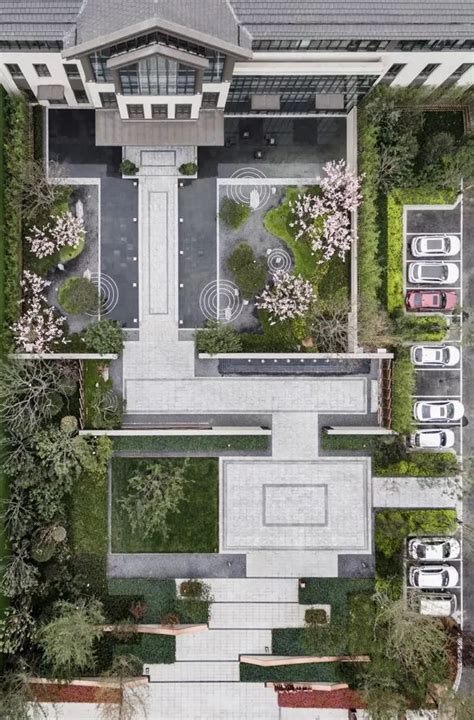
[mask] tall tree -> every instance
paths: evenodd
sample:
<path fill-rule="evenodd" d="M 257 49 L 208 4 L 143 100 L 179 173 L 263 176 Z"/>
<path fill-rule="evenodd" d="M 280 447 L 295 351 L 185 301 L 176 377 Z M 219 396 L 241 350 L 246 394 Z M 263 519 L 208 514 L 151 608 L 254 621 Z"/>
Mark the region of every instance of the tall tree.
<path fill-rule="evenodd" d="M 55 604 L 55 617 L 40 628 L 37 637 L 37 642 L 41 647 L 46 661 L 56 677 L 71 678 L 76 673 L 93 667 L 95 659 L 95 642 L 101 636 L 104 619 L 102 604 L 93 598 L 87 601 L 81 599 L 76 603 L 61 601 Z"/>
<path fill-rule="evenodd" d="M 178 465 L 174 460 L 162 460 L 158 462 L 146 462 L 139 469 L 128 481 L 128 495 L 119 501 L 126 512 L 133 532 L 139 531 L 144 538 L 159 532 L 163 538 L 168 538 L 168 529 L 167 522 L 170 512 L 179 512 L 179 506 L 185 495 L 186 485 L 192 481 L 186 474 L 188 461 Z"/>

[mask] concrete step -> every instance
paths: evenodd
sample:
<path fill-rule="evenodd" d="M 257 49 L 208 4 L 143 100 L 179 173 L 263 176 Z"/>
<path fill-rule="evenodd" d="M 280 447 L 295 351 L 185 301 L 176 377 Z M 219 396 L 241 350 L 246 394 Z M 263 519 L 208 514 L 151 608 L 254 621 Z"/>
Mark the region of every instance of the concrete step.
<path fill-rule="evenodd" d="M 246 628 L 265 629 L 299 627 L 303 627 L 305 611 L 308 607 L 294 603 L 215 603 L 212 607 L 209 627 L 213 629 L 224 628 Z M 329 606 L 315 606 L 325 608 L 329 613 Z"/>
<path fill-rule="evenodd" d="M 275 578 L 324 577 L 338 577 L 338 551 L 314 551 L 303 550 L 299 551 L 251 551 L 247 553 L 247 577 L 260 577 L 269 576 Z"/>
<path fill-rule="evenodd" d="M 239 662 L 207 662 L 198 661 L 194 662 L 176 662 L 172 664 L 157 664 L 147 665 L 150 672 L 150 681 L 155 682 L 235 682 L 239 682 Z"/>
<path fill-rule="evenodd" d="M 240 654 L 264 654 L 267 648 L 271 649 L 271 630 L 230 630 L 220 629 L 201 633 L 178 636 L 176 640 L 176 661 L 207 661 L 211 660 L 218 661 L 232 660 L 237 662 Z"/>

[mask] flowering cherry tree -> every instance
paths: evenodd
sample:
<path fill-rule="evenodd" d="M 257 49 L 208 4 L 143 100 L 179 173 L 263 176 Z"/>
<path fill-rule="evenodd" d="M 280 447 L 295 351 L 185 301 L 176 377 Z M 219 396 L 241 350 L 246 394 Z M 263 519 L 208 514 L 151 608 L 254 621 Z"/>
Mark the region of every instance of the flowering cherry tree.
<path fill-rule="evenodd" d="M 277 270 L 273 276 L 273 283 L 266 286 L 262 293 L 256 300 L 256 305 L 259 309 L 268 311 L 273 321 L 291 319 L 304 316 L 315 298 L 311 282 L 305 280 L 301 275 L 297 276 L 291 275 L 283 270 Z"/>
<path fill-rule="evenodd" d="M 76 217 L 69 211 L 61 215 L 53 216 L 53 222 L 46 225 L 41 229 L 33 225 L 30 235 L 26 237 L 26 241 L 29 243 L 32 253 L 40 259 L 54 254 L 64 247 L 76 248 L 83 240 L 85 236 L 84 224 L 82 218 Z"/>
<path fill-rule="evenodd" d="M 314 252 L 322 253 L 322 261 L 331 259 L 336 253 L 343 261 L 354 239 L 354 234 L 351 230 L 350 215 L 360 204 L 362 197 L 360 190 L 361 178 L 355 175 L 348 170 L 343 160 L 336 162 L 332 161 L 325 164 L 323 168 L 325 175 L 320 182 L 321 194 L 316 196 L 309 193 L 305 193 L 298 196 L 297 200 L 290 204 L 293 214 L 293 220 L 288 224 L 296 230 L 295 239 L 303 238 L 308 239 Z"/>
<path fill-rule="evenodd" d="M 54 309 L 47 304 L 46 291 L 51 283 L 32 272 L 25 270 L 21 284 L 23 293 L 23 313 L 19 320 L 12 327 L 17 348 L 21 352 L 41 353 L 50 350 L 58 344 L 67 344 L 68 340 L 64 336 L 64 326 L 65 318 L 57 314 Z"/>

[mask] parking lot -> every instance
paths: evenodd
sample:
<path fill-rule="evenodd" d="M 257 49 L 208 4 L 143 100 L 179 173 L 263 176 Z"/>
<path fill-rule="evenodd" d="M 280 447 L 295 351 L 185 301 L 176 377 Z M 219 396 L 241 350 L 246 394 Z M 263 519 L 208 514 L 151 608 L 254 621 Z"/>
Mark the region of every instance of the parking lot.
<path fill-rule="evenodd" d="M 455 292 L 457 297 L 457 307 L 452 311 L 444 311 L 450 325 L 448 339 L 441 343 L 418 343 L 425 346 L 438 347 L 447 345 L 458 347 L 461 353 L 462 317 L 459 309 L 463 301 L 462 279 L 463 237 L 462 201 L 458 201 L 454 206 L 407 206 L 404 211 L 404 290 L 436 290 L 441 289 Z M 433 365 L 415 367 L 415 387 L 414 402 L 421 400 L 431 401 L 454 400 L 461 401 L 463 389 L 462 358 L 452 367 L 441 367 Z M 424 263 L 443 262 L 452 263 L 457 269 L 452 271 L 459 277 L 451 284 L 409 282 L 409 269 L 412 262 Z M 460 252 L 446 257 L 432 256 L 425 257 L 415 256 L 412 251 L 412 240 L 418 236 L 432 238 L 438 235 L 452 235 L 460 240 Z M 461 458 L 463 449 L 462 436 L 463 419 L 450 422 L 439 422 L 419 423 L 419 428 L 451 428 L 455 434 L 454 450 Z"/>

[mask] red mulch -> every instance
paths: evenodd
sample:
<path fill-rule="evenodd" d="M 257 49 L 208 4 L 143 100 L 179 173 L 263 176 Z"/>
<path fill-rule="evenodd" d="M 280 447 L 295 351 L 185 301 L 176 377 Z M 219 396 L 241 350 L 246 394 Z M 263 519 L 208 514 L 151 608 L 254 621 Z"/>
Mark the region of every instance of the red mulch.
<path fill-rule="evenodd" d="M 278 692 L 278 704 L 280 707 L 301 708 L 330 708 L 349 709 L 354 708 L 363 709 L 365 706 L 358 692 L 348 689 L 325 691 L 309 690 L 311 691 L 299 691 L 287 693 L 283 692 Z"/>
<path fill-rule="evenodd" d="M 112 688 L 99 688 L 91 686 L 86 686 L 62 684 L 47 684 L 31 683 L 33 693 L 37 700 L 41 702 L 62 703 L 98 703 L 102 702 L 119 703 L 121 699 L 121 690 Z"/>

